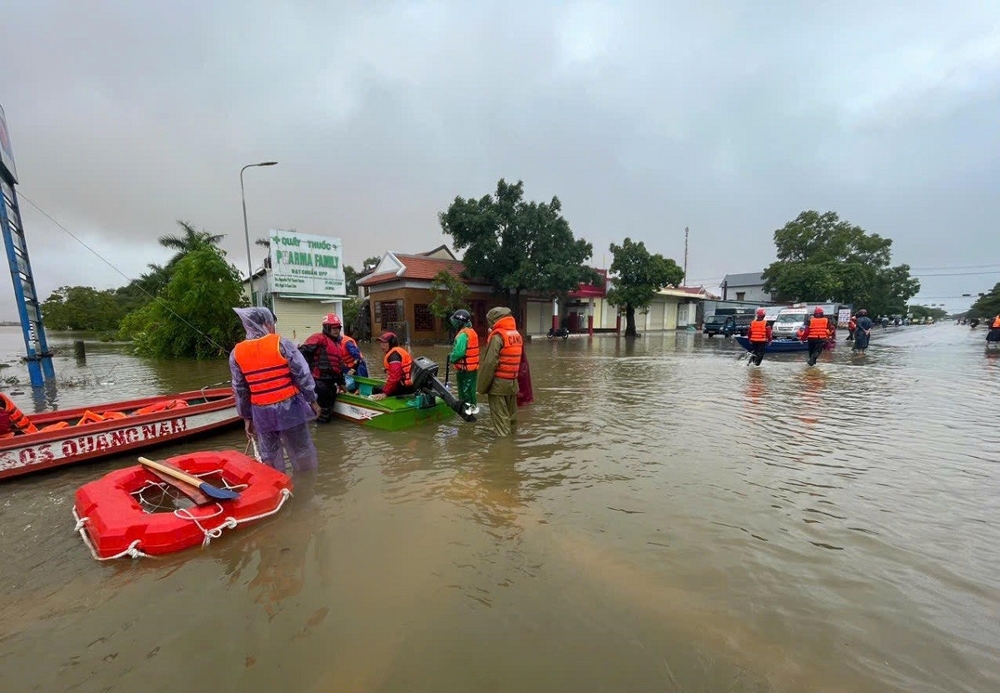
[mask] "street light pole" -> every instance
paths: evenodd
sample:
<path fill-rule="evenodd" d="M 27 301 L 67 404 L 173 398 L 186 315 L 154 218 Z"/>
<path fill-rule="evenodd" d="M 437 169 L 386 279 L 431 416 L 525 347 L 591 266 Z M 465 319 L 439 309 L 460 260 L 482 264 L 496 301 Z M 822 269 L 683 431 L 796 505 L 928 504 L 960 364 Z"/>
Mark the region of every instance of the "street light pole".
<path fill-rule="evenodd" d="M 253 278 L 251 254 L 245 197 L 244 180 L 243 176 L 246 169 L 252 167 L 260 167 L 277 165 L 277 161 L 267 161 L 258 163 L 246 165 L 242 167 L 240 173 L 241 195 L 245 235 L 248 267 L 248 290 L 252 303 L 253 297 Z"/>

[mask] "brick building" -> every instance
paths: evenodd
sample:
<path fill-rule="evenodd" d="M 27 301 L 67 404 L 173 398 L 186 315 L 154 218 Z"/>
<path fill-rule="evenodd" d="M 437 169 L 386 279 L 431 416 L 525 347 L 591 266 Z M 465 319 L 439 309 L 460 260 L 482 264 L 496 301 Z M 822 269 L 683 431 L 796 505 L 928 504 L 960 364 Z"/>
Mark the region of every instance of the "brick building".
<path fill-rule="evenodd" d="M 469 305 L 474 327 L 483 336 L 486 331 L 486 312 L 498 302 L 488 284 L 460 278 L 465 266 L 443 245 L 433 250 L 418 254 L 387 252 L 373 271 L 356 282 L 368 293 L 372 336 L 387 330 L 395 332 L 404 343 L 425 344 L 446 342 L 450 337 L 446 320 L 432 316 L 429 306 L 433 299 L 432 280 L 443 269 L 462 280 L 470 290 Z"/>

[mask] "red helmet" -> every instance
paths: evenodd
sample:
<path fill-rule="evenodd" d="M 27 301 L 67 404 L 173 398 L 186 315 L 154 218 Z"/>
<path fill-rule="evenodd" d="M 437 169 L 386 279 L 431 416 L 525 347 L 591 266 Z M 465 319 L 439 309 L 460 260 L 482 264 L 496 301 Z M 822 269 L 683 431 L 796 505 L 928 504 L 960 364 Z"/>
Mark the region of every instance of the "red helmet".
<path fill-rule="evenodd" d="M 814 311 L 814 313 L 813 313 L 815 317 L 821 317 L 825 314 L 824 313 L 823 309 L 821 307 L 817 306 Z"/>
<path fill-rule="evenodd" d="M 766 313 L 765 309 L 761 308 L 758 308 L 756 312 L 756 317 L 759 319 L 766 317 Z"/>
<path fill-rule="evenodd" d="M 334 313 L 328 313 L 324 318 L 322 324 L 327 325 L 333 327 L 342 327 L 342 322 L 338 315 Z"/>

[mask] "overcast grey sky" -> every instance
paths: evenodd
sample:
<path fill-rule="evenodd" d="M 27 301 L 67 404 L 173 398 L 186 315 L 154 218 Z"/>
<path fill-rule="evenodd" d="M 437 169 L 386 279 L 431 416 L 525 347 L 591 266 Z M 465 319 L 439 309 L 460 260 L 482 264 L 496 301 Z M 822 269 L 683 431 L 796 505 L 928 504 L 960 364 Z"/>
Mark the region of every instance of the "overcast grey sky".
<path fill-rule="evenodd" d="M 236 267 L 246 267 L 238 173 L 243 164 L 275 158 L 280 166 L 246 171 L 251 240 L 276 227 L 342 237 L 348 265 L 388 250 L 419 252 L 446 242 L 436 218 L 456 195 L 477 197 L 492 191 L 499 177 L 524 180 L 529 199 L 559 197 L 575 234 L 593 243 L 595 265 L 610 264 L 609 244 L 629 236 L 682 263 L 684 226 L 690 227 L 689 283 L 715 286 L 725 273 L 760 270 L 774 258 L 772 232 L 805 209 L 834 210 L 843 218 L 894 239 L 894 260 L 917 267 L 928 301 L 960 308 L 969 301 L 935 298 L 987 290 L 1000 280 L 1000 2 L 859 1 L 545 2 L 285 2 L 242 0 L 101 3 L 70 0 L 9 0 L 4 4 L 0 101 L 6 112 L 23 192 L 131 278 L 171 255 L 155 241 L 183 218 L 226 237 L 223 245 Z M 22 201 L 26 234 L 41 297 L 62 284 L 116 287 L 127 281 Z M 0 294 L 0 318 L 15 317 L 10 283 Z M 932 278 L 931 273 L 982 273 Z"/>

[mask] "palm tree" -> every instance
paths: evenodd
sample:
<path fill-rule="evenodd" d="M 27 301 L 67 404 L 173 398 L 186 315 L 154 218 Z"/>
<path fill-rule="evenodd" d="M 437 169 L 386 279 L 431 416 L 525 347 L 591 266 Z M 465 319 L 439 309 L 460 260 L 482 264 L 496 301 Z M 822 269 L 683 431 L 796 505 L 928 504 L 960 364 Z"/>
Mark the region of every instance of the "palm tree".
<path fill-rule="evenodd" d="M 165 269 L 171 269 L 183 257 L 190 252 L 207 247 L 217 247 L 218 243 L 224 238 L 226 234 L 212 234 L 205 230 L 197 231 L 190 222 L 178 220 L 178 224 L 183 230 L 183 235 L 162 235 L 157 240 L 162 246 L 179 251 L 167 262 Z"/>

